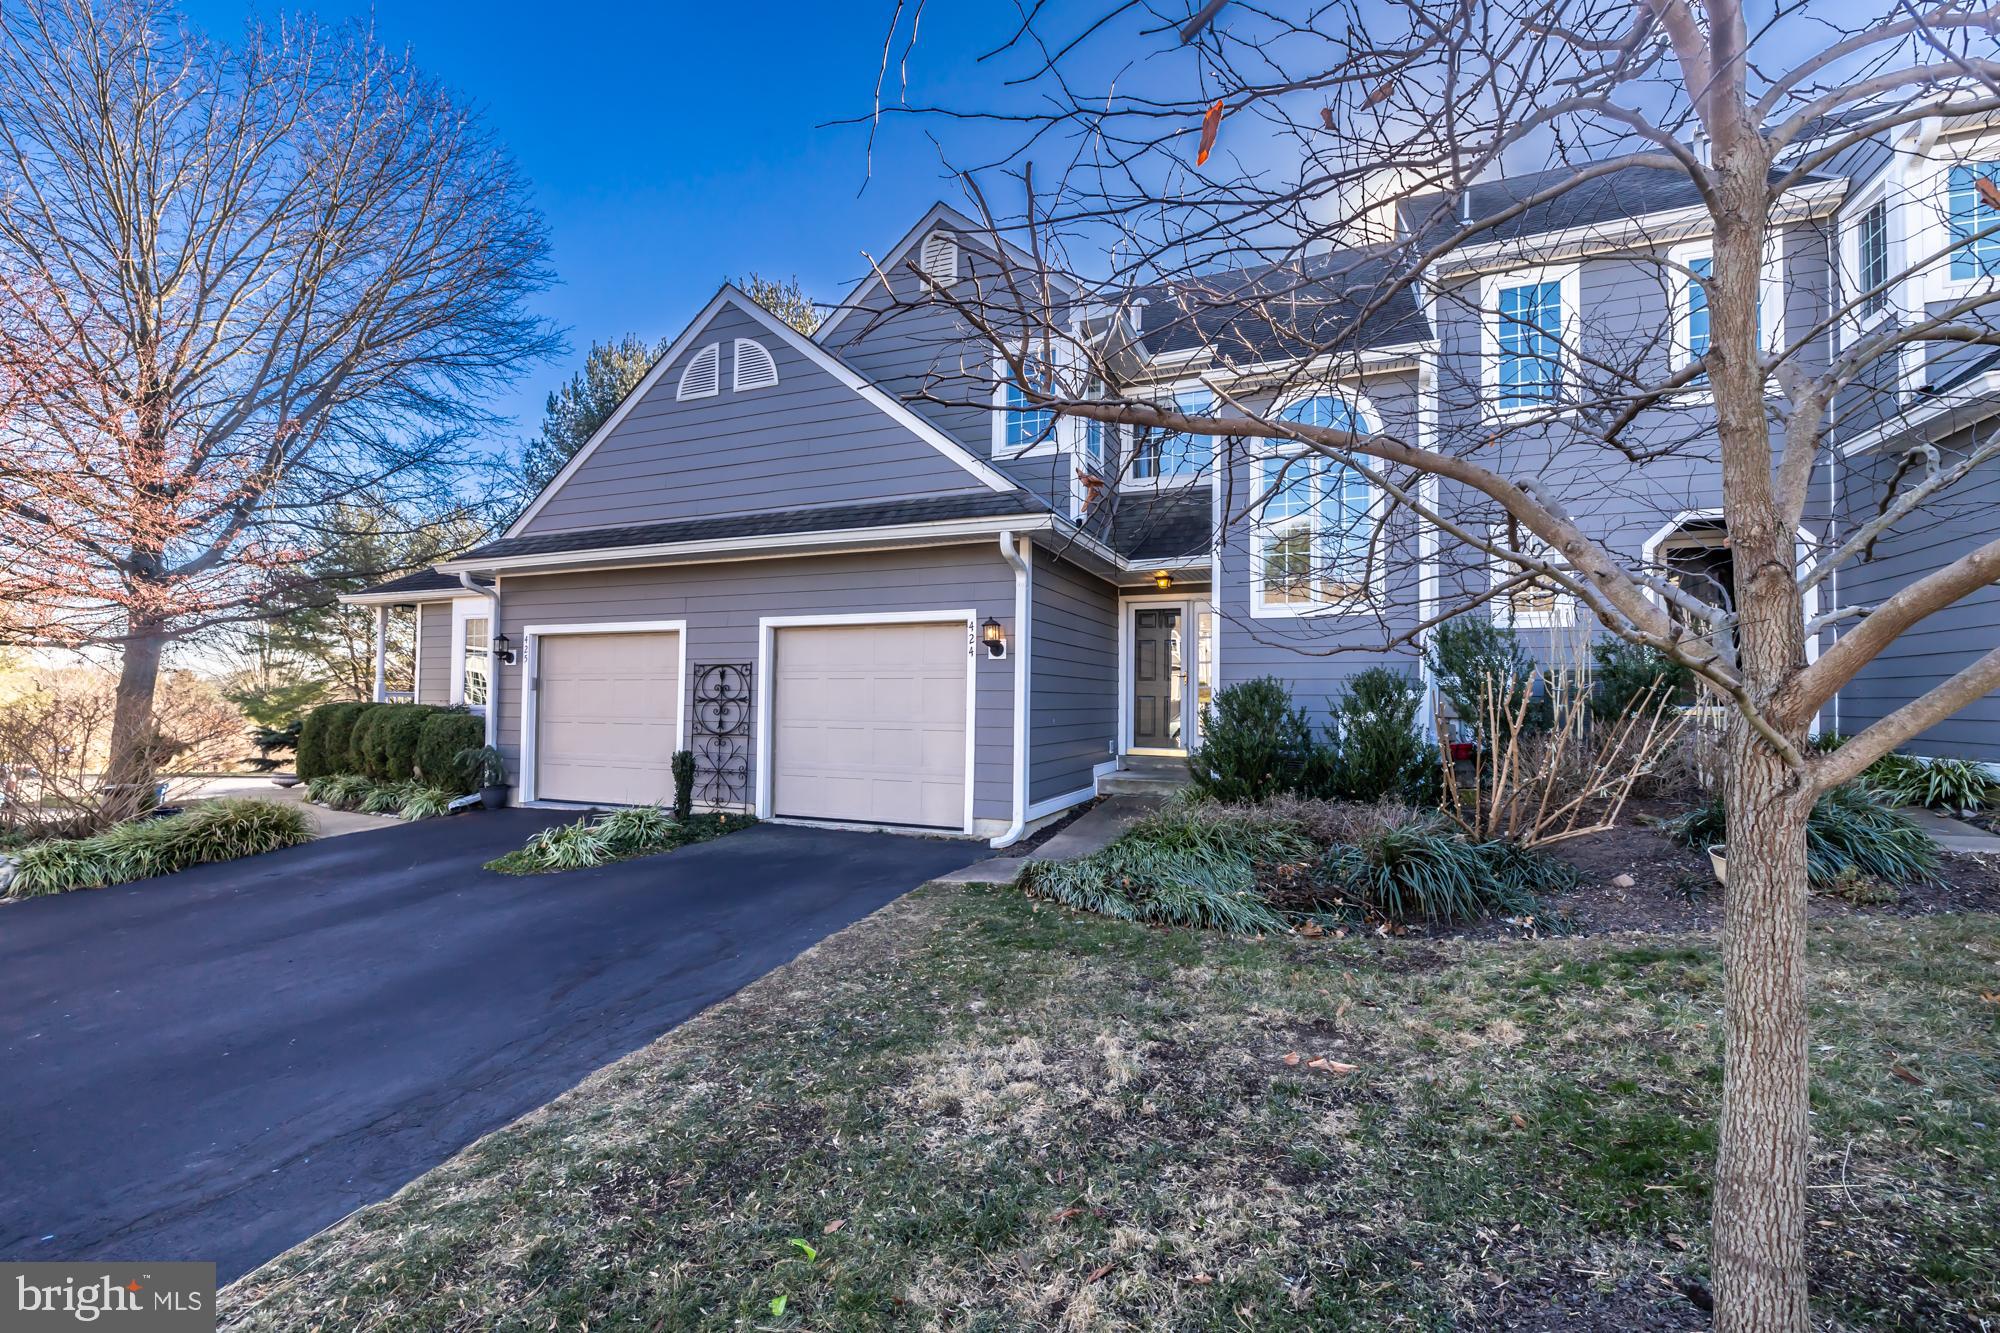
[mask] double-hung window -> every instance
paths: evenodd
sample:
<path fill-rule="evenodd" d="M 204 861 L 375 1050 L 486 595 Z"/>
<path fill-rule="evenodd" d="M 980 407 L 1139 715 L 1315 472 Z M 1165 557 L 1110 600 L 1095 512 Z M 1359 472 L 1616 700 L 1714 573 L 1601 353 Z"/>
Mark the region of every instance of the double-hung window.
<path fill-rule="evenodd" d="M 1139 431 L 1133 443 L 1129 478 L 1141 481 L 1170 481 L 1191 479 L 1200 475 L 1210 451 L 1207 438 L 1195 434 L 1151 428 Z M 1182 414 L 1190 416 L 1206 416 L 1213 411 L 1213 395 L 1200 391 L 1177 393 L 1172 406 Z"/>
<path fill-rule="evenodd" d="M 1531 409 L 1555 403 L 1562 391 L 1562 344 L 1564 320 L 1563 282 L 1552 278 L 1498 287 L 1495 296 L 1495 349 L 1498 404 L 1502 411 Z"/>
<path fill-rule="evenodd" d="M 1052 409 L 1035 405 L 1019 380 L 1008 374 L 1003 380 L 1001 442 L 1006 449 L 1014 451 L 1025 450 L 1052 438 L 1055 415 Z M 1046 368 L 1032 361 L 1027 365 L 1028 387 L 1041 395 L 1049 392 L 1052 380 Z"/>
<path fill-rule="evenodd" d="M 1877 199 L 1862 212 L 1856 224 L 1855 239 L 1855 257 L 1859 294 L 1858 311 L 1864 317 L 1871 317 L 1888 308 L 1889 259 L 1887 205 L 1886 199 Z"/>
<path fill-rule="evenodd" d="M 1949 168 L 1947 183 L 1947 207 L 1951 245 L 1950 276 L 1956 280 L 1969 280 L 2000 274 L 2000 212 L 1979 195 L 1978 181 L 2000 184 L 2000 162 L 1960 163 Z"/>
<path fill-rule="evenodd" d="M 491 666 L 491 621 L 485 614 L 460 614 L 455 617 L 458 654 L 455 671 L 455 702 L 475 710 L 484 710 L 490 697 Z"/>

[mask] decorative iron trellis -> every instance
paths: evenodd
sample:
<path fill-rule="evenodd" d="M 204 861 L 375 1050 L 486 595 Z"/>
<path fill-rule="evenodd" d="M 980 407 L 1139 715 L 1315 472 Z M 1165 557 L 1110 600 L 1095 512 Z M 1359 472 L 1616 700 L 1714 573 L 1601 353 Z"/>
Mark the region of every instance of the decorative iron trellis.
<path fill-rule="evenodd" d="M 750 804 L 748 751 L 752 702 L 752 663 L 700 664 L 693 667 L 693 751 L 695 758 L 694 798 L 708 808 L 747 810 Z"/>

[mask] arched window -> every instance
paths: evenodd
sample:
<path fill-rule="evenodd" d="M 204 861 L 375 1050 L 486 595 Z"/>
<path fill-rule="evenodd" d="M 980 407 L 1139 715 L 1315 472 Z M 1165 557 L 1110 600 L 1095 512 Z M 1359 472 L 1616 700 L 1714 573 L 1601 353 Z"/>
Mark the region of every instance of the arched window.
<path fill-rule="evenodd" d="M 1276 443 L 1253 460 L 1254 554 L 1253 610 L 1263 615 L 1295 615 L 1341 607 L 1365 599 L 1382 572 L 1381 511 L 1377 490 L 1361 472 L 1311 451 Z M 1376 428 L 1364 406 L 1342 395 L 1315 395 L 1289 404 L 1278 413 L 1278 419 L 1313 427 L 1360 432 Z"/>
<path fill-rule="evenodd" d="M 756 340 L 739 338 L 734 342 L 733 361 L 733 389 L 739 392 L 776 386 L 779 378 L 774 358 L 768 348 Z"/>
<path fill-rule="evenodd" d="M 677 401 L 714 396 L 719 393 L 720 342 L 704 345 L 686 364 L 678 385 Z"/>

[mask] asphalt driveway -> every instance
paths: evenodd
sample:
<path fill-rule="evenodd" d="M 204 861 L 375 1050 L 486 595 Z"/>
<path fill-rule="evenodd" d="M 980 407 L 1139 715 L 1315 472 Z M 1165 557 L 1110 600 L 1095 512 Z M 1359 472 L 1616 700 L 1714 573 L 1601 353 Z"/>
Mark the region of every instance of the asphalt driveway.
<path fill-rule="evenodd" d="M 133 885 L 0 907 L 0 1259 L 214 1259 L 225 1282 L 363 1204 L 380 1199 L 483 1133 L 517 1117 L 916 885 L 979 858 L 977 843 L 767 825 L 659 857 L 548 877 L 499 877 L 479 867 L 557 816 L 506 810 L 359 834 Z"/>

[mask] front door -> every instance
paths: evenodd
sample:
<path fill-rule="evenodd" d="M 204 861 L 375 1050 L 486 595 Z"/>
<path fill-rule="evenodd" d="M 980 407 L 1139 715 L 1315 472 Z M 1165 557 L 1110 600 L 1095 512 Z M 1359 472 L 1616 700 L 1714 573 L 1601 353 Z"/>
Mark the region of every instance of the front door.
<path fill-rule="evenodd" d="M 1138 751 L 1160 751 L 1177 753 L 1184 751 L 1183 656 L 1185 606 L 1151 606 L 1132 609 L 1131 702 L 1131 748 Z"/>

